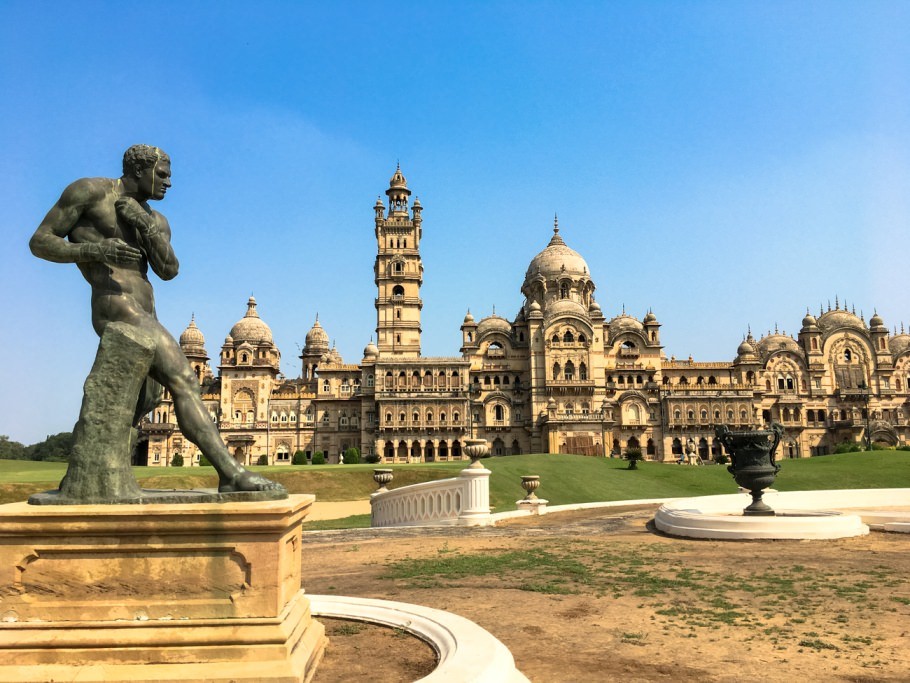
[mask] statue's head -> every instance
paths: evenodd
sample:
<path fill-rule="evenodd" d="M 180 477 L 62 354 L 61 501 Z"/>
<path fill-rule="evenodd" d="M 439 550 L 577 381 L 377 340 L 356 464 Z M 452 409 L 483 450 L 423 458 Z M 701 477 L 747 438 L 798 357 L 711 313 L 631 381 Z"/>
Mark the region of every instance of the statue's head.
<path fill-rule="evenodd" d="M 123 163 L 123 176 L 136 182 L 140 191 L 149 199 L 162 199 L 170 183 L 171 170 L 170 165 L 170 157 L 160 148 L 147 145 L 133 145 L 124 152 Z"/>

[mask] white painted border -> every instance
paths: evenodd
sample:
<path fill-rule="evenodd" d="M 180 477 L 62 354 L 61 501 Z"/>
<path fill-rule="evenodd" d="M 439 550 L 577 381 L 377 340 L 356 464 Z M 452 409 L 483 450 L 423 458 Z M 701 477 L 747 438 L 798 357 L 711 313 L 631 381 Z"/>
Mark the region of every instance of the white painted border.
<path fill-rule="evenodd" d="M 421 679 L 420 683 L 529 683 L 528 679 L 516 668 L 512 654 L 498 639 L 475 623 L 452 613 L 412 604 L 367 598 L 325 595 L 308 595 L 313 615 L 317 617 L 337 618 L 367 622 L 404 630 L 425 641 L 433 647 L 439 659 L 439 663 L 432 673 Z"/>

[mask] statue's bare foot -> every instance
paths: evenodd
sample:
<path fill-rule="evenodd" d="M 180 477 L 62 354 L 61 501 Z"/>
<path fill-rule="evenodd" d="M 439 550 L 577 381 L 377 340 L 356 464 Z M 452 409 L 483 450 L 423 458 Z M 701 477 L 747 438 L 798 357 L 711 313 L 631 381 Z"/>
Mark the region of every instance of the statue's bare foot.
<path fill-rule="evenodd" d="M 246 470 L 242 470 L 229 478 L 222 477 L 219 482 L 219 492 L 256 491 L 271 491 L 278 493 L 287 494 L 286 489 L 280 483 L 274 482 L 256 473 Z"/>

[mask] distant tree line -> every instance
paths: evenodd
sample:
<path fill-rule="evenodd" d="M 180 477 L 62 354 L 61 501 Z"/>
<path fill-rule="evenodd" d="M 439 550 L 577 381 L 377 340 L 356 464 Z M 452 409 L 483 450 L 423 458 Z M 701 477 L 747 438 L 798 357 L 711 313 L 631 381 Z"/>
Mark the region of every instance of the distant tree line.
<path fill-rule="evenodd" d="M 73 445 L 73 436 L 71 432 L 64 432 L 48 436 L 45 440 L 28 446 L 18 442 L 10 440 L 7 435 L 0 435 L 0 459 L 63 462 L 68 461 Z"/>

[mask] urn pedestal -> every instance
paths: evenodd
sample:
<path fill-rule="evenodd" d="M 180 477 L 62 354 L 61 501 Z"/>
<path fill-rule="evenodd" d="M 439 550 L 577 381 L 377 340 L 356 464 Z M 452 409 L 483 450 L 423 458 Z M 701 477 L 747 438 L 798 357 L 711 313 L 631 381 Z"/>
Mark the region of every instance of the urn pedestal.
<path fill-rule="evenodd" d="M 780 468 L 775 459 L 775 454 L 783 432 L 782 425 L 773 422 L 768 430 L 736 431 L 729 430 L 726 425 L 718 425 L 715 429 L 717 437 L 721 441 L 731 458 L 731 464 L 727 468 L 739 485 L 750 492 L 754 501 L 742 511 L 744 515 L 769 516 L 776 514 L 762 499 L 762 491 L 772 485 Z"/>

